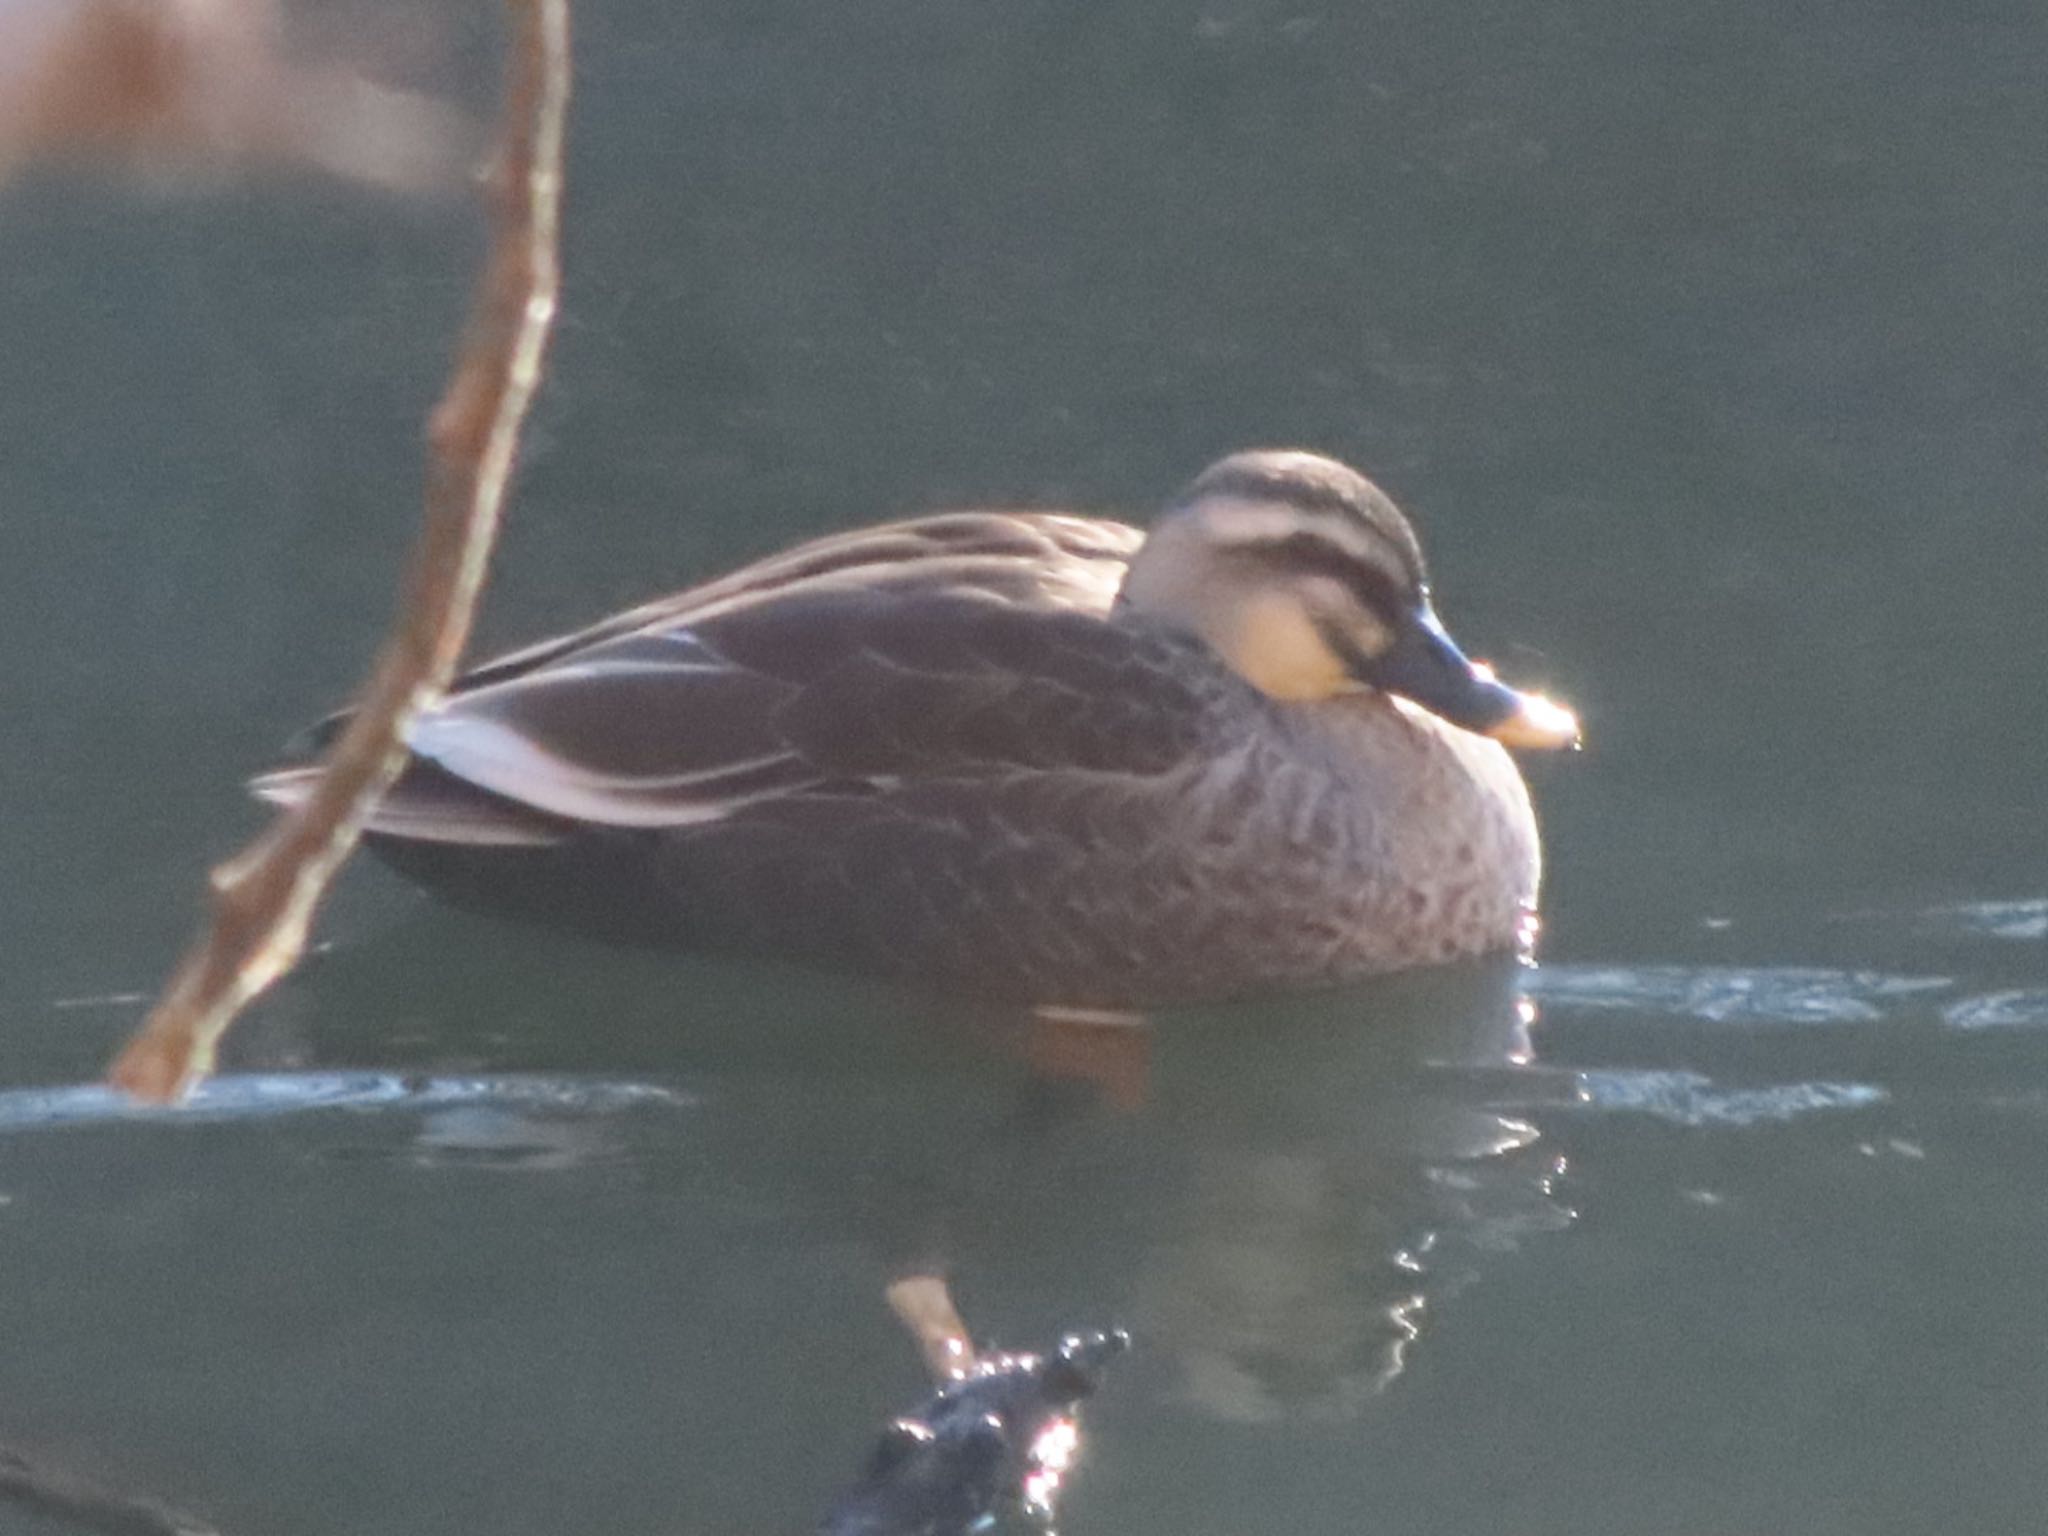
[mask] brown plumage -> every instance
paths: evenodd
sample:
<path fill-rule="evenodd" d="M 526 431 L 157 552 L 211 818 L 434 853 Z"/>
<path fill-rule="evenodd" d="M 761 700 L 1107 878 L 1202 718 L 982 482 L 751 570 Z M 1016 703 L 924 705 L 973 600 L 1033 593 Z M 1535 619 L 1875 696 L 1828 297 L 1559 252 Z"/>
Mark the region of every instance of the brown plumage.
<path fill-rule="evenodd" d="M 456 900 L 631 940 L 767 953 L 1031 1002 L 1131 1006 L 1353 977 L 1515 946 L 1534 908 L 1539 866 L 1535 825 L 1519 774 L 1493 735 L 1536 747 L 1576 739 L 1569 717 L 1472 669 L 1435 623 L 1415 536 L 1389 501 L 1353 470 L 1310 454 L 1258 452 L 1223 460 L 1169 508 L 1149 537 L 1118 523 L 1053 513 L 957 512 L 831 537 L 470 672 L 412 733 L 415 760 L 371 822 L 372 844 L 398 867 Z M 259 779 L 258 792 L 284 802 L 303 792 L 308 768 Z"/>

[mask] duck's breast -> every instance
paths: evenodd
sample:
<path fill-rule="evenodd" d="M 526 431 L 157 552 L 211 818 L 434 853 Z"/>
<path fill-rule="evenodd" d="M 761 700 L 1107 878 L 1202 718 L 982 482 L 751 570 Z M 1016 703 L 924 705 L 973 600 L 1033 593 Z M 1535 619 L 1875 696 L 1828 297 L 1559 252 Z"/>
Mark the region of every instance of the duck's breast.
<path fill-rule="evenodd" d="M 1375 696 L 1330 701 L 1299 713 L 1290 767 L 1274 773 L 1268 798 L 1274 813 L 1295 818 L 1285 836 L 1297 849 L 1305 827 L 1323 855 L 1312 861 L 1330 904 L 1352 931 L 1351 967 L 1379 971 L 1506 950 L 1526 944 L 1540 884 L 1540 842 L 1528 792 L 1513 758 L 1497 743 L 1449 724 L 1404 700 Z"/>

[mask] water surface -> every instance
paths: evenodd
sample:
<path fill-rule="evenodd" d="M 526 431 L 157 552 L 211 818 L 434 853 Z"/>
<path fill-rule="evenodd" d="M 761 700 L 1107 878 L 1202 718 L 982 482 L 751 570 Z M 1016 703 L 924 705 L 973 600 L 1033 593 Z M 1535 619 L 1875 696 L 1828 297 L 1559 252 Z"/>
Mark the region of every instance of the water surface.
<path fill-rule="evenodd" d="M 545 633 L 809 533 L 945 503 L 1049 500 L 1140 513 L 1228 447 L 1297 441 L 1354 459 L 1416 512 L 1449 620 L 1474 650 L 1582 707 L 1590 750 L 1532 767 L 1552 855 L 1543 970 L 1487 968 L 1169 1018 L 1139 1037 L 1081 1042 L 1094 1076 L 1059 1075 L 1014 1024 L 807 974 L 621 953 L 439 913 L 373 870 L 354 871 L 325 923 L 330 948 L 251 1016 L 230 1079 L 188 1117 L 136 1116 L 87 1088 L 194 920 L 199 871 L 258 823 L 234 786 L 361 669 L 416 505 L 417 445 L 476 249 L 468 214 L 280 180 L 190 196 L 39 181 L 0 201 L 0 782 L 10 877 L 0 905 L 0 1435 L 250 1533 L 800 1532 L 923 1380 L 881 1289 L 906 1268 L 944 1266 L 975 1330 L 1008 1346 L 1120 1322 L 1139 1343 L 1095 1404 L 1068 1532 L 2034 1533 L 2048 1492 L 2039 1280 L 2048 1252 L 2048 872 L 2043 863 L 2044 517 L 2046 17 L 2029 6 L 1308 6 L 1237 3 L 621 4 L 584 16 L 565 323 L 485 626 L 493 644 Z M 458 90 L 486 71 L 473 18 L 435 64 Z"/>

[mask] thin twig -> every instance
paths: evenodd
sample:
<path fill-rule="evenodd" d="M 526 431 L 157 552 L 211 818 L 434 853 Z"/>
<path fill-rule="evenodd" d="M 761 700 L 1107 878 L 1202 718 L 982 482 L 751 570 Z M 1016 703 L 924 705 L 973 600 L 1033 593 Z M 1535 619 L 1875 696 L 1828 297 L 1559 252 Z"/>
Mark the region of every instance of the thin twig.
<path fill-rule="evenodd" d="M 296 963 L 319 898 L 358 839 L 368 814 L 405 762 L 404 734 L 412 718 L 445 687 L 464 648 L 497 528 L 523 418 L 538 383 L 556 306 L 563 133 L 569 84 L 567 0 L 514 0 L 518 31 L 509 52 L 507 96 L 495 175 L 497 202 L 493 244 L 461 355 L 429 423 L 430 453 L 424 529 L 407 578 L 403 605 L 348 726 L 332 749 L 312 795 L 211 876 L 212 920 L 207 932 L 184 957 L 143 1027 L 112 1065 L 111 1082 L 146 1100 L 174 1101 L 212 1069 L 219 1039 L 242 1007 Z"/>

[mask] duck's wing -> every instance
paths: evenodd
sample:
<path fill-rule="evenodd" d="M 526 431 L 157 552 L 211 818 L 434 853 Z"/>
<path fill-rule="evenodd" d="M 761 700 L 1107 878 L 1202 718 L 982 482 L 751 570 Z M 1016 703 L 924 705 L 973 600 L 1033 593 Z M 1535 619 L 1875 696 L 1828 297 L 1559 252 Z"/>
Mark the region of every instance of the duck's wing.
<path fill-rule="evenodd" d="M 638 635 L 667 633 L 759 606 L 820 593 L 858 591 L 916 596 L 978 595 L 1022 607 L 1106 613 L 1112 605 L 1130 558 L 1144 538 L 1140 529 L 1112 521 L 1058 513 L 1018 511 L 956 511 L 900 521 L 814 539 L 716 579 L 620 613 L 581 630 L 536 642 L 470 668 L 449 686 L 451 697 L 502 683 Z M 296 749 L 307 756 L 329 745 L 351 715 L 346 709 L 328 715 L 302 733 Z M 260 794 L 277 774 L 256 782 Z"/>
<path fill-rule="evenodd" d="M 455 693 L 508 679 L 629 635 L 668 631 L 781 600 L 829 592 L 861 591 L 907 595 L 981 595 L 1018 606 L 1107 613 L 1130 559 L 1144 537 L 1140 529 L 1108 520 L 1044 512 L 960 511 L 898 521 L 812 540 L 727 575 L 615 615 L 583 630 L 539 642 L 491 660 L 467 672 L 450 689 Z"/>
<path fill-rule="evenodd" d="M 875 796 L 915 782 L 974 780 L 1029 773 L 1147 776 L 1170 772 L 1200 749 L 1209 699 L 1232 683 L 1191 641 L 1111 623 L 1094 614 L 1010 605 L 985 594 L 855 590 L 806 590 L 695 622 L 641 630 L 450 698 L 418 721 L 409 739 L 415 754 L 443 773 L 532 813 L 590 826 L 676 829 L 722 820 L 768 801 L 795 796 Z"/>
<path fill-rule="evenodd" d="M 1122 525 L 1054 514 L 954 513 L 819 540 L 719 580 L 477 667 L 414 725 L 408 739 L 417 759 L 370 824 L 394 836 L 464 842 L 549 842 L 573 825 L 673 829 L 719 820 L 781 796 L 886 794 L 908 780 L 970 778 L 1043 770 L 1144 775 L 1166 771 L 1194 751 L 1206 657 L 1193 642 L 1104 622 L 1127 561 L 1142 535 Z M 305 775 L 289 770 L 258 781 L 258 793 L 285 802 L 304 794 Z"/>

